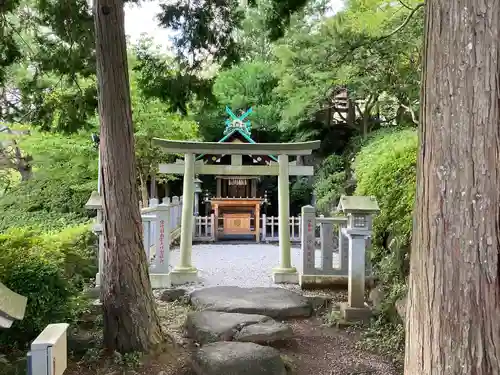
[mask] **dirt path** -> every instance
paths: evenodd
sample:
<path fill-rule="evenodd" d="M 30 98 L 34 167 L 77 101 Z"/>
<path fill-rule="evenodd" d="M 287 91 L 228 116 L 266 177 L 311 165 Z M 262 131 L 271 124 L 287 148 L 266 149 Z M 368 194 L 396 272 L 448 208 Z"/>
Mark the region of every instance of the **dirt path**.
<path fill-rule="evenodd" d="M 325 326 L 319 317 L 313 317 L 309 319 L 288 321 L 294 332 L 294 338 L 275 347 L 281 352 L 286 363 L 291 369 L 290 375 L 399 375 L 403 373 L 391 360 L 358 348 L 356 344 L 360 341 L 361 329 L 345 328 L 332 328 Z M 131 361 L 117 360 L 114 355 L 109 356 L 100 354 L 98 348 L 90 349 L 93 355 L 77 359 L 72 357 L 69 362 L 69 367 L 65 375 L 195 375 L 190 369 L 189 359 L 191 350 L 195 350 L 196 346 L 184 337 L 183 325 L 187 314 L 193 308 L 181 302 L 165 302 L 158 300 L 158 308 L 164 330 L 169 333 L 178 345 L 165 347 L 165 352 Z M 345 299 L 345 292 L 317 291 L 311 295 L 321 295 L 335 301 Z"/>
<path fill-rule="evenodd" d="M 283 355 L 284 360 L 291 369 L 290 375 L 399 375 L 403 373 L 392 362 L 380 356 L 355 348 L 359 338 L 359 332 L 342 329 L 322 327 L 319 321 L 315 319 L 290 322 L 296 335 L 295 339 L 277 348 Z M 166 352 L 155 356 L 142 358 L 132 366 L 118 365 L 112 357 L 95 361 L 70 360 L 65 375 L 196 375 L 190 370 L 189 359 L 190 347 L 169 347 Z"/>
<path fill-rule="evenodd" d="M 295 340 L 285 347 L 279 348 L 282 353 L 291 359 L 294 375 L 397 375 L 401 374 L 392 363 L 392 362 L 374 354 L 356 348 L 356 344 L 359 340 L 360 333 L 353 330 L 347 330 L 340 328 L 323 327 L 318 319 L 314 319 L 295 321 L 291 323 L 295 333 Z"/>

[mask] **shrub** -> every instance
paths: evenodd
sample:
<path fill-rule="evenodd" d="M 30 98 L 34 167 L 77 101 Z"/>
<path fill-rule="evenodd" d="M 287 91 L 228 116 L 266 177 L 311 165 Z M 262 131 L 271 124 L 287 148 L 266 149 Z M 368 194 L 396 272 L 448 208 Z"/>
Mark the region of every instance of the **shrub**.
<path fill-rule="evenodd" d="M 92 246 L 93 238 L 87 226 L 72 227 L 58 233 L 44 234 L 26 229 L 11 229 L 0 236 L 0 280 L 12 290 L 28 298 L 27 310 L 23 320 L 15 322 L 11 328 L 0 333 L 0 345 L 8 347 L 17 347 L 22 348 L 41 332 L 48 323 L 70 321 L 77 312 L 75 308 L 78 294 L 82 287 L 94 274 L 96 270 L 95 250 Z"/>
<path fill-rule="evenodd" d="M 316 195 L 316 206 L 320 212 L 328 215 L 336 207 L 341 195 L 345 194 L 346 181 L 345 162 L 345 158 L 339 155 L 333 154 L 324 159 L 320 166 L 316 175 L 316 181 L 314 186 L 314 190 Z"/>
<path fill-rule="evenodd" d="M 28 227 L 46 230 L 59 230 L 69 225 L 79 224 L 88 220 L 92 213 L 85 209 L 84 206 L 92 191 L 96 189 L 97 183 L 97 152 L 94 148 L 88 134 L 75 134 L 70 137 L 58 134 L 44 133 L 33 130 L 31 135 L 18 140 L 24 153 L 33 157 L 33 175 L 30 180 L 11 185 L 0 197 L 0 232 L 15 227 Z"/>
<path fill-rule="evenodd" d="M 381 305 L 377 307 L 378 313 L 361 343 L 367 348 L 374 348 L 384 353 L 401 353 L 404 349 L 404 328 L 395 308 L 395 302 L 406 294 L 407 289 L 406 282 L 409 270 L 409 252 L 411 240 L 416 183 L 416 165 L 418 144 L 416 130 L 401 130 L 389 134 L 385 132 L 375 137 L 360 150 L 355 159 L 354 168 L 357 182 L 356 195 L 376 195 L 381 211 L 374 219 L 371 255 L 371 259 L 375 275 L 379 282 L 378 286 L 384 297 Z"/>
<path fill-rule="evenodd" d="M 0 219 L 0 231 L 10 228 L 23 226 L 47 230 L 62 229 L 67 226 L 82 223 L 88 220 L 91 212 L 85 210 L 84 206 L 95 186 L 93 181 L 77 180 L 69 181 L 63 178 L 49 178 L 42 177 L 21 183 L 13 188 L 0 198 L 0 211 L 2 215 Z"/>
<path fill-rule="evenodd" d="M 372 195 L 377 198 L 381 211 L 374 219 L 373 228 L 373 239 L 372 260 L 375 265 L 382 266 L 390 259 L 406 257 L 400 250 L 404 252 L 408 249 L 411 239 L 413 206 L 415 198 L 416 178 L 417 136 L 415 130 L 404 130 L 375 137 L 372 141 L 361 149 L 355 160 L 354 167 L 357 182 L 356 195 Z M 403 265 L 397 264 L 402 268 L 390 270 L 391 276 L 403 281 L 407 273 Z"/>

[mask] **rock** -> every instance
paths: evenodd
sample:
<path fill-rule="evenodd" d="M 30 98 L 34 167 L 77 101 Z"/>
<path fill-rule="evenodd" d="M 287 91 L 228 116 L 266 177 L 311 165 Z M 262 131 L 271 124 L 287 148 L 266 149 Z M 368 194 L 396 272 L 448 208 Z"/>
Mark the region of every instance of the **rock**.
<path fill-rule="evenodd" d="M 372 304 L 375 309 L 377 309 L 381 304 L 385 297 L 383 292 L 379 287 L 375 287 L 370 291 L 369 296 L 369 300 Z"/>
<path fill-rule="evenodd" d="M 102 309 L 102 303 L 99 299 L 95 299 L 89 306 L 89 308 L 90 314 L 95 315 L 102 315 L 103 310 Z"/>
<path fill-rule="evenodd" d="M 180 300 L 183 300 L 186 296 L 187 298 L 187 292 L 185 289 L 177 288 L 169 288 L 171 289 L 167 289 L 163 290 L 161 294 L 159 299 L 164 302 L 172 302 Z"/>
<path fill-rule="evenodd" d="M 84 291 L 84 296 L 91 299 L 100 299 L 100 295 L 101 289 L 100 287 L 92 287 Z"/>
<path fill-rule="evenodd" d="M 242 328 L 248 325 L 267 321 L 272 319 L 266 316 L 234 313 L 229 313 L 210 311 L 191 312 L 186 316 L 185 328 L 188 337 L 202 344 L 220 341 L 231 341 L 236 333 Z"/>
<path fill-rule="evenodd" d="M 234 341 L 247 342 L 251 342 L 259 344 L 268 344 L 277 341 L 285 340 L 293 337 L 293 330 L 289 325 L 273 321 L 264 322 L 253 324 L 243 327 L 234 337 Z"/>
<path fill-rule="evenodd" d="M 193 353 L 192 360 L 192 365 L 194 370 L 197 375 L 286 375 L 286 369 L 278 351 L 274 348 L 261 346 L 253 343 L 235 342 L 219 342 L 206 345 Z"/>
<path fill-rule="evenodd" d="M 313 310 L 321 310 L 325 309 L 331 304 L 332 300 L 332 298 L 321 296 L 306 296 L 307 299 Z"/>
<path fill-rule="evenodd" d="M 80 329 L 78 330 L 72 330 L 68 332 L 67 341 L 67 348 L 75 354 L 84 354 L 89 348 L 98 347 L 100 343 L 100 339 L 94 332 Z"/>
<path fill-rule="evenodd" d="M 396 301 L 395 306 L 396 309 L 403 322 L 407 321 L 406 320 L 406 314 L 407 300 L 407 296 L 404 296 L 404 297 Z"/>
<path fill-rule="evenodd" d="M 199 310 L 207 310 L 225 312 L 266 315 L 273 318 L 282 319 L 301 317 L 310 317 L 312 310 L 311 305 L 306 298 L 292 291 L 282 288 L 267 288 L 263 287 L 253 288 L 244 288 L 229 286 L 217 286 L 195 290 L 190 294 L 191 304 Z"/>

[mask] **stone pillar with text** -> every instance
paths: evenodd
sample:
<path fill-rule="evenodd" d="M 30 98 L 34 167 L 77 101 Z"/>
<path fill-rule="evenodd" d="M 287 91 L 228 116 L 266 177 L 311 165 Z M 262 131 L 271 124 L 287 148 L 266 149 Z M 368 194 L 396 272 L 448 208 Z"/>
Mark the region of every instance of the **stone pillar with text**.
<path fill-rule="evenodd" d="M 170 209 L 169 204 L 164 203 L 160 204 L 156 198 L 153 202 L 150 203 L 150 207 L 155 207 L 156 220 L 154 222 L 155 227 L 154 231 L 155 255 L 149 268 L 150 272 L 150 281 L 153 289 L 158 289 L 169 288 L 171 285 L 169 271 L 170 239 L 170 226 L 169 222 L 170 216 Z"/>

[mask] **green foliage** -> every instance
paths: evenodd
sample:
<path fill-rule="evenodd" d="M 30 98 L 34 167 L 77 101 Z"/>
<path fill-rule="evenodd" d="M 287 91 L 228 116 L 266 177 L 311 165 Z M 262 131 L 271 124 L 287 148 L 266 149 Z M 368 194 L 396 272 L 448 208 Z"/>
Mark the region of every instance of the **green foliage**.
<path fill-rule="evenodd" d="M 357 101 L 356 114 L 358 118 L 368 117 L 370 121 L 370 128 L 392 123 L 399 105 L 411 106 L 418 97 L 420 70 L 420 51 L 422 36 L 422 19 L 421 14 L 410 21 L 408 28 L 388 38 L 383 38 L 404 21 L 410 11 L 399 3 L 385 5 L 380 1 L 351 2 L 344 10 L 333 17 L 312 25 L 305 23 L 296 27 L 284 38 L 277 43 L 275 53 L 277 58 L 276 71 L 280 81 L 275 93 L 286 99 L 281 124 L 283 128 L 295 127 L 297 123 L 312 120 L 322 108 L 334 104 L 333 99 L 339 87 L 347 88 L 351 99 Z M 336 123 L 343 123 L 343 115 L 338 113 Z M 374 23 L 378 27 L 371 27 Z"/>
<path fill-rule="evenodd" d="M 312 187 L 307 178 L 303 178 L 297 177 L 290 187 L 290 198 L 292 203 L 291 206 L 291 215 L 299 215 L 302 206 L 308 205 L 312 204 L 310 199 L 312 192 Z M 294 213 L 294 209 L 298 210 Z"/>
<path fill-rule="evenodd" d="M 356 345 L 365 350 L 368 350 L 382 354 L 395 359 L 395 361 L 402 364 L 404 357 L 405 333 L 405 326 L 400 323 L 389 323 L 380 317 L 377 317 L 362 335 L 362 339 Z"/>
<path fill-rule="evenodd" d="M 373 260 L 376 265 L 381 265 L 384 258 L 396 256 L 390 251 L 393 246 L 404 250 L 410 245 L 412 226 L 413 222 L 412 217 L 416 186 L 417 133 L 413 130 L 409 129 L 377 137 L 371 142 L 362 148 L 355 160 L 354 167 L 357 182 L 356 195 L 372 195 L 376 197 L 382 210 L 375 218 L 373 225 L 374 232 L 373 239 Z M 399 281 L 404 281 L 405 275 L 404 268 L 401 268 L 389 276 L 398 277 Z"/>
<path fill-rule="evenodd" d="M 50 323 L 69 321 L 79 312 L 77 294 L 96 272 L 95 239 L 89 230 L 89 226 L 69 227 L 60 233 L 43 234 L 39 232 L 22 229 L 12 229 L 0 235 L 0 280 L 8 287 L 14 291 L 28 298 L 26 314 L 23 320 L 15 322 L 11 328 L 0 333 L 0 345 L 6 347 L 16 347 L 23 348 Z"/>
<path fill-rule="evenodd" d="M 2 113 L 8 120 L 27 121 L 35 123 L 42 128 L 66 132 L 73 132 L 88 125 L 87 119 L 94 114 L 97 102 L 95 86 L 90 88 L 86 85 L 82 85 L 82 80 L 95 74 L 95 44 L 93 20 L 89 4 L 86 0 L 22 0 L 9 2 L 9 7 L 1 11 L 0 21 L 7 36 L 0 41 L 0 50 L 5 51 L 6 58 L 0 59 L 0 71 L 11 73 L 0 77 L 0 84 L 7 89 L 10 95 L 3 97 L 1 105 L 10 109 Z M 12 67 L 17 69 L 17 77 L 12 77 Z"/>
<path fill-rule="evenodd" d="M 384 132 L 376 136 L 361 149 L 356 158 L 354 165 L 357 182 L 356 195 L 376 195 L 381 211 L 374 219 L 371 255 L 372 262 L 379 289 L 384 297 L 376 318 L 363 340 L 363 345 L 371 349 L 375 348 L 387 354 L 401 353 L 404 347 L 404 328 L 395 307 L 396 301 L 406 295 L 406 282 L 409 271 L 409 251 L 410 247 L 416 186 L 417 134 L 412 128 L 391 133 Z"/>
<path fill-rule="evenodd" d="M 215 96 L 222 107 L 227 105 L 236 113 L 240 110 L 246 111 L 251 106 L 253 111 L 251 117 L 253 134 L 265 137 L 267 142 L 279 141 L 280 133 L 276 127 L 280 119 L 280 107 L 272 91 L 276 87 L 278 80 L 269 68 L 269 63 L 259 60 L 255 60 L 251 62 L 246 62 L 219 73 L 214 83 L 213 90 Z"/>
<path fill-rule="evenodd" d="M 97 183 L 97 151 L 93 148 L 89 136 L 85 134 L 74 135 L 70 137 L 60 135 L 34 132 L 31 136 L 24 137 L 20 142 L 20 147 L 33 157 L 34 177 L 30 180 L 22 182 L 10 188 L 0 199 L 0 210 L 3 214 L 0 218 L 0 231 L 13 227 L 24 226 L 42 228 L 46 230 L 61 229 L 68 225 L 88 221 L 90 213 L 83 208 L 92 191 L 96 189 Z"/>
<path fill-rule="evenodd" d="M 316 181 L 314 185 L 314 191 L 316 195 L 316 206 L 319 211 L 325 214 L 330 214 L 336 206 L 339 200 L 341 195 L 345 194 L 346 175 L 345 168 L 345 161 L 343 157 L 339 155 L 333 154 L 324 159 L 317 172 L 316 177 Z"/>
<path fill-rule="evenodd" d="M 209 101 L 213 100 L 213 96 L 211 92 L 212 79 L 181 70 L 177 64 L 169 57 L 152 50 L 152 44 L 146 41 L 138 45 L 134 51 L 135 55 L 134 59 L 133 68 L 138 87 L 145 98 L 157 98 L 168 105 L 169 110 L 174 113 L 178 111 L 184 115 L 188 113 L 188 104 L 193 98 L 198 98 L 202 101 Z"/>

